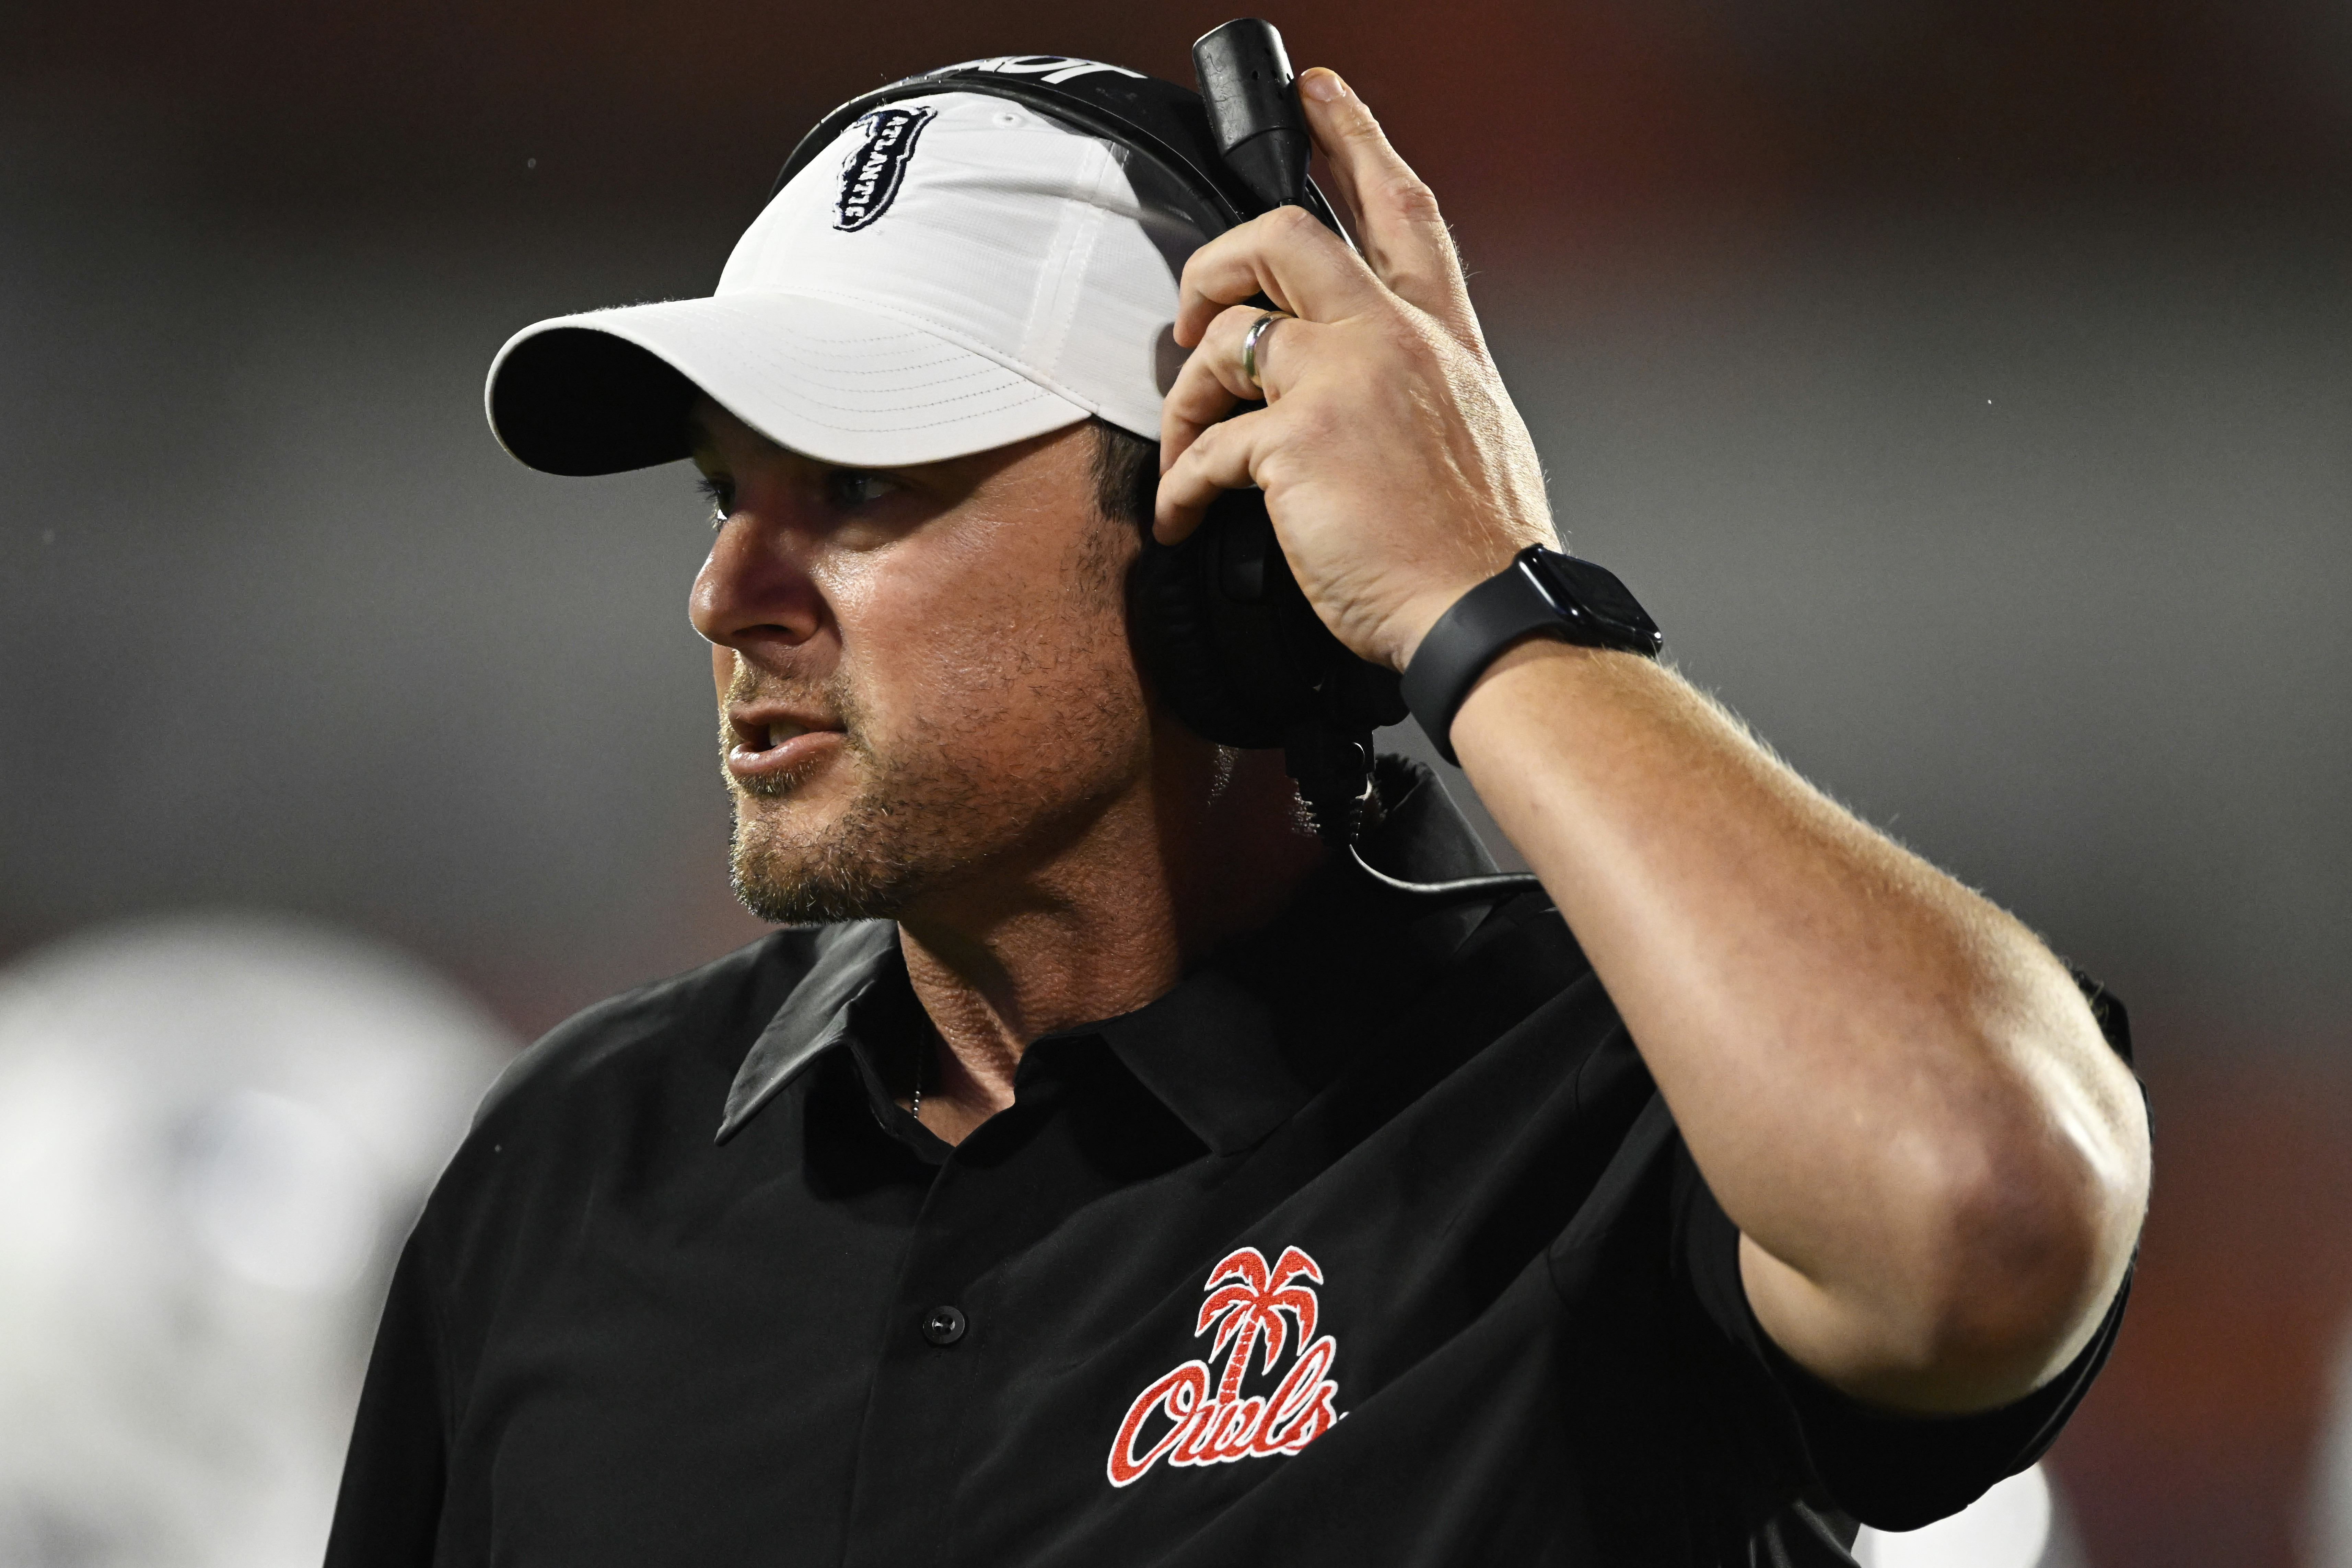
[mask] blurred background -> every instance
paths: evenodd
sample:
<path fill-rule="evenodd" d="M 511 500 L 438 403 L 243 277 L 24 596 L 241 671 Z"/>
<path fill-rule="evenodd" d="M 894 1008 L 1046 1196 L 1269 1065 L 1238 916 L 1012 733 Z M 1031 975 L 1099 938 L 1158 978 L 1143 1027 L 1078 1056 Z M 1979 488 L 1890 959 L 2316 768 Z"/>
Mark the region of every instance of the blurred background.
<path fill-rule="evenodd" d="M 682 612 L 705 536 L 687 474 L 555 480 L 508 461 L 481 421 L 481 376 L 508 333 L 561 310 L 704 292 L 801 130 L 852 92 L 934 64 L 1029 49 L 1106 58 L 1186 79 L 1189 40 L 1229 14 L 1198 5 L 668 4 L 139 5 L 0 6 L 0 1564 L 150 1563 L 311 1560 L 389 1251 L 504 1055 L 575 1008 L 756 936 L 727 894 L 705 655 Z M 2129 1001 L 2158 1121 L 2158 1180 L 2137 1294 L 2114 1361 L 2048 1467 L 2072 1552 L 2104 1568 L 2352 1563 L 2352 1438 L 2336 1426 L 2338 1352 L 2352 1303 L 2352 10 L 2337 0 L 1471 0 L 1386 5 L 1299 0 L 1274 12 L 1295 58 L 1347 74 L 1447 206 L 1495 346 L 1542 448 L 1570 542 L 1635 584 L 1683 665 L 1831 792 L 2017 912 Z M 166 1449 L 243 1477 L 234 1519 L 200 1468 L 130 1508 L 120 1477 L 162 1474 Z"/>

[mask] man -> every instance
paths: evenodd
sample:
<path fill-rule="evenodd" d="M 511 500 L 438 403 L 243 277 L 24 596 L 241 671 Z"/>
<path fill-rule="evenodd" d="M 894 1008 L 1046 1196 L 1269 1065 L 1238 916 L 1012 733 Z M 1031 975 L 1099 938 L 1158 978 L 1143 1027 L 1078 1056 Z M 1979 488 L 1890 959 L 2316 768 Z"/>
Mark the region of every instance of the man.
<path fill-rule="evenodd" d="M 949 89 L 860 121 L 790 183 L 740 243 L 715 296 L 543 323 L 509 343 L 491 378 L 493 424 L 525 461 L 587 473 L 693 454 L 715 506 L 690 615 L 712 647 L 741 897 L 789 929 L 701 971 L 592 1008 L 518 1063 L 446 1175 L 394 1281 L 347 1470 L 331 1563 L 1839 1563 L 1858 1519 L 1902 1529 L 1953 1510 L 2042 1451 L 2089 1383 L 2113 1335 L 2147 1185 L 2142 1102 L 2084 994 L 2031 932 L 1813 792 L 1674 675 L 1636 653 L 1535 636 L 1501 649 L 1439 730 L 1549 894 L 1435 910 L 1381 892 L 1305 830 L 1278 753 L 1221 751 L 1169 716 L 1130 654 L 1123 584 L 1144 529 L 1179 539 L 1221 489 L 1257 484 L 1315 612 L 1358 655 L 1402 671 L 1463 596 L 1553 537 L 1536 455 L 1487 355 L 1437 208 L 1337 75 L 1313 70 L 1300 89 L 1362 254 L 1291 208 L 1200 244 L 1137 191 L 1116 151 L 1002 99 Z M 1411 879 L 1479 870 L 1476 847 L 1427 773 L 1385 760 L 1368 858 Z M 1161 396 L 1150 349 L 1168 322 L 1190 352 Z"/>

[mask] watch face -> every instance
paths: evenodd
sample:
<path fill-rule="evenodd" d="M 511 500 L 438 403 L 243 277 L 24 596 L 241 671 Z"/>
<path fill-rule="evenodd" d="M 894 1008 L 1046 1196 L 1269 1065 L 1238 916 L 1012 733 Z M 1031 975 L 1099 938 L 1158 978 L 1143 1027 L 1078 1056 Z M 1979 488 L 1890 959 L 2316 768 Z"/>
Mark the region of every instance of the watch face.
<path fill-rule="evenodd" d="M 1533 558 L 1546 583 L 1560 605 L 1572 606 L 1613 645 L 1654 654 L 1664 641 L 1654 622 L 1613 574 L 1595 563 L 1546 550 Z"/>

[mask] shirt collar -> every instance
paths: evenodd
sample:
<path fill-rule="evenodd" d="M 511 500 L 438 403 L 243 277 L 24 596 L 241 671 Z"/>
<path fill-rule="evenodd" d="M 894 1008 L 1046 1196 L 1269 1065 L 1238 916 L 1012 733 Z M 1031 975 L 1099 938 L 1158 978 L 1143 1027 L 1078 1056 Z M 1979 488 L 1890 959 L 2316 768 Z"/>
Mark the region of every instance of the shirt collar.
<path fill-rule="evenodd" d="M 1220 950 L 1161 997 L 1131 1014 L 1044 1037 L 1024 1055 L 1024 1068 L 1055 1055 L 1056 1042 L 1095 1036 L 1213 1152 L 1226 1154 L 1254 1144 L 1297 1111 L 1386 1019 L 1392 1017 L 1487 912 L 1484 903 L 1424 912 L 1334 860 L 1319 868 L 1275 924 Z M 817 960 L 751 1046 L 729 1091 L 717 1139 L 723 1142 L 827 1051 L 850 1039 L 853 1011 L 880 984 L 906 984 L 895 922 L 874 921 L 825 928 L 817 935 Z M 1470 826 L 1426 767 L 1400 756 L 1378 760 L 1384 818 L 1364 843 L 1365 857 L 1396 877 L 1428 881 L 1480 874 L 1495 868 Z"/>
<path fill-rule="evenodd" d="M 891 921 L 869 921 L 821 928 L 814 939 L 818 953 L 807 975 L 793 991 L 751 1046 L 730 1089 L 716 1141 L 725 1142 L 764 1105 L 828 1050 L 848 1038 L 852 1008 L 882 981 L 898 954 L 898 928 Z"/>

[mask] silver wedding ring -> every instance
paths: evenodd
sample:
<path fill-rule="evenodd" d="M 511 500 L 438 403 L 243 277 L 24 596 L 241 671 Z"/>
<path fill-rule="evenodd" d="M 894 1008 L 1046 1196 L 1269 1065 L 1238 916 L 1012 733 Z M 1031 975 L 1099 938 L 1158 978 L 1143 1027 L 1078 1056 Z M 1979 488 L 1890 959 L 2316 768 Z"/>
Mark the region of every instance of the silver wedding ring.
<path fill-rule="evenodd" d="M 1258 353 L 1261 341 L 1277 321 L 1292 318 L 1283 311 L 1269 311 L 1260 315 L 1245 332 L 1241 347 L 1241 367 L 1243 378 L 1246 384 L 1263 395 L 1265 389 L 1259 376 Z"/>

